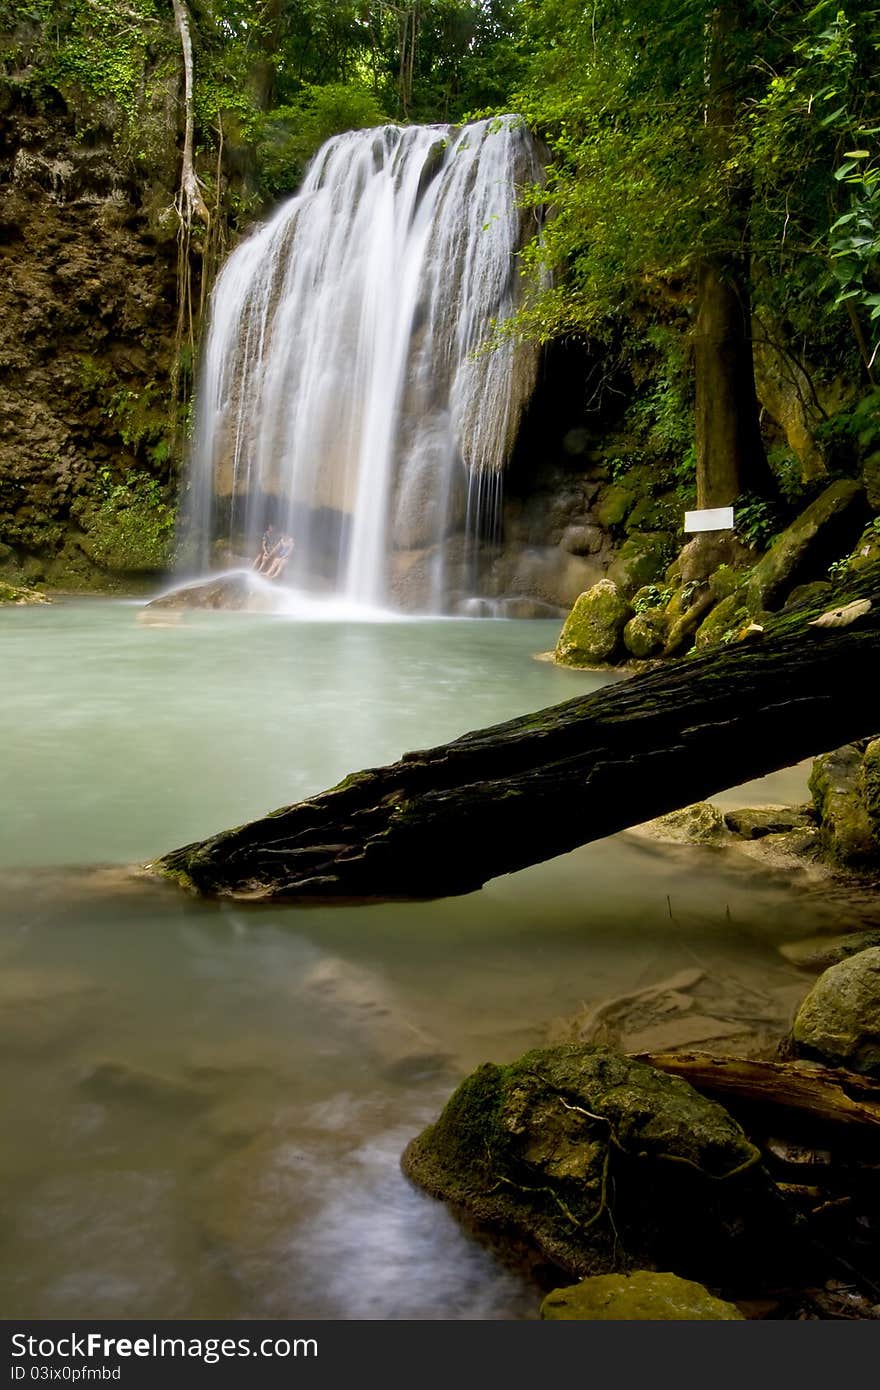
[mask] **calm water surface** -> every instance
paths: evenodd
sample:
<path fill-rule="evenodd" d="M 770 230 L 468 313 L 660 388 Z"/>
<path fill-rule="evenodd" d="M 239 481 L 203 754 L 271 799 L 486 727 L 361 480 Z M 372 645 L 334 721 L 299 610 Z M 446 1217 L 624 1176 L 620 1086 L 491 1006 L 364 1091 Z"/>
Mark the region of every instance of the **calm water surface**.
<path fill-rule="evenodd" d="M 455 621 L 313 622 L 261 615 L 195 613 L 168 629 L 143 625 L 135 605 L 95 601 L 0 611 L 4 704 L 0 817 L 0 1056 L 3 1072 L 0 1154 L 1 1306 L 3 1317 L 159 1317 L 474 1318 L 535 1316 L 537 1292 L 462 1233 L 444 1208 L 411 1187 L 397 1168 L 403 1145 L 437 1112 L 460 1076 L 483 1060 L 506 1060 L 544 1039 L 549 1023 L 582 1004 L 657 981 L 697 960 L 720 977 L 782 989 L 797 978 L 775 953 L 778 940 L 827 927 L 832 909 L 795 885 L 707 850 L 672 853 L 621 835 L 449 901 L 355 908 L 256 908 L 198 903 L 169 888 L 136 889 L 89 866 L 135 862 L 327 787 L 347 772 L 594 688 L 602 677 L 562 671 L 528 658 L 555 641 L 557 624 Z M 802 774 L 763 780 L 759 800 L 802 794 Z"/>

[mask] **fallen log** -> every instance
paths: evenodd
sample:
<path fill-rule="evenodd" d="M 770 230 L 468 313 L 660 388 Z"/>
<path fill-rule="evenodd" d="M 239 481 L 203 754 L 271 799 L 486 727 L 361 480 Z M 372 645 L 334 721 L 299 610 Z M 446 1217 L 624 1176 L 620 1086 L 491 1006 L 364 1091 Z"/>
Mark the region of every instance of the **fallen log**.
<path fill-rule="evenodd" d="M 880 564 L 851 581 L 840 601 L 843 617 L 817 624 L 826 604 L 812 605 L 779 617 L 740 641 L 707 649 L 583 697 L 473 733 L 432 749 L 407 754 L 393 765 L 355 773 L 327 792 L 164 856 L 146 867 L 202 894 L 250 898 L 348 899 L 433 897 L 472 891 L 493 877 L 523 868 L 836 746 L 874 733 L 880 725 L 877 690 L 880 625 Z"/>
<path fill-rule="evenodd" d="M 697 1091 L 729 1107 L 744 1104 L 757 1110 L 786 1111 L 820 1124 L 875 1131 L 875 1137 L 880 1139 L 880 1083 L 853 1073 L 820 1065 L 795 1061 L 760 1061 L 698 1053 L 677 1053 L 661 1054 L 639 1053 L 637 1059 L 685 1080 Z"/>

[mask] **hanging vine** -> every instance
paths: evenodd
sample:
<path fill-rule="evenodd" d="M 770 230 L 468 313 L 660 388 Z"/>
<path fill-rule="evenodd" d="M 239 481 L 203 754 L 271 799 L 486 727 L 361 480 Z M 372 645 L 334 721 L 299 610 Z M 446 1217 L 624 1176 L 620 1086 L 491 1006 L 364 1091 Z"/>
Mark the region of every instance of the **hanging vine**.
<path fill-rule="evenodd" d="M 210 245 L 212 221 L 194 165 L 194 72 L 192 39 L 189 13 L 183 0 L 173 0 L 175 26 L 181 44 L 184 79 L 184 144 L 182 153 L 180 182 L 175 201 L 178 224 L 177 289 L 177 317 L 174 355 L 171 372 L 171 395 L 176 443 L 179 413 L 178 408 L 185 396 L 182 366 L 185 345 L 188 349 L 190 369 L 195 358 L 196 342 L 196 323 L 203 305 L 206 280 L 203 260 L 202 288 L 198 312 L 193 308 L 192 237 L 194 219 L 204 222 Z M 218 164 L 218 194 L 219 199 L 219 168 Z"/>

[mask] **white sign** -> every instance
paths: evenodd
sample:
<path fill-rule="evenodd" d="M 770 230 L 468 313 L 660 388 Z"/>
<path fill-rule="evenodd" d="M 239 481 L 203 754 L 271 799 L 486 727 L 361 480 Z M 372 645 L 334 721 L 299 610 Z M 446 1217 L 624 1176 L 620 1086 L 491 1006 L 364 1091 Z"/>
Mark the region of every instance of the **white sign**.
<path fill-rule="evenodd" d="M 684 528 L 685 533 L 731 530 L 734 526 L 734 510 L 732 506 L 717 508 L 688 511 L 685 513 Z"/>

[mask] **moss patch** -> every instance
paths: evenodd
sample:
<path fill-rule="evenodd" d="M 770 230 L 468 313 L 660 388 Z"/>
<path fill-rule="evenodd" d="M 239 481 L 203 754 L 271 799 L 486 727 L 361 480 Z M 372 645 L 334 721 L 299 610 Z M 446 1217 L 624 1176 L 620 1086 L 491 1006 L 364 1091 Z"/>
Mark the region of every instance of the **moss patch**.
<path fill-rule="evenodd" d="M 751 1244 L 779 1227 L 781 1209 L 755 1150 L 729 1115 L 683 1082 L 600 1046 L 572 1045 L 530 1052 L 510 1066 L 483 1065 L 460 1085 L 437 1122 L 412 1141 L 402 1158 L 405 1172 L 428 1191 L 455 1204 L 479 1222 L 528 1243 L 563 1268 L 580 1276 L 623 1264 L 667 1261 L 694 1273 L 724 1265 L 728 1272 Z"/>

